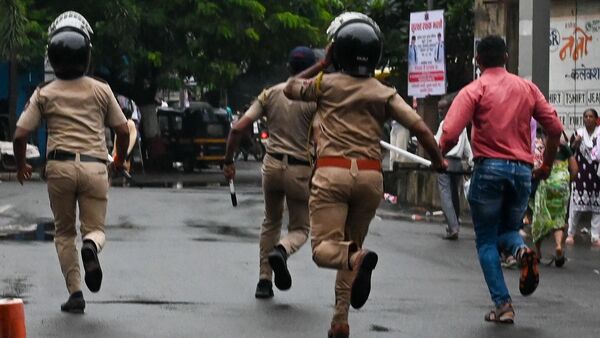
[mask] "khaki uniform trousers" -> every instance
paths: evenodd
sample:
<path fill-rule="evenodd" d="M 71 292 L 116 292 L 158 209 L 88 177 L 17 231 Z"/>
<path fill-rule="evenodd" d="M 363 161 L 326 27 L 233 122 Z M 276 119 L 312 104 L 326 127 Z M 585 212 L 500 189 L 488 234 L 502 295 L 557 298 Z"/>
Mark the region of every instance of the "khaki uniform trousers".
<path fill-rule="evenodd" d="M 56 232 L 54 240 L 62 272 L 65 279 L 67 288 L 70 294 L 81 290 L 81 280 L 78 251 L 76 245 L 76 205 L 79 205 L 79 217 L 81 225 L 81 233 L 84 240 L 92 240 L 100 252 L 105 242 L 104 225 L 107 205 L 109 184 L 107 166 L 99 162 L 80 162 L 78 154 L 75 161 L 56 161 L 50 160 L 47 164 L 46 169 L 47 183 L 50 203 L 54 218 Z"/>
<path fill-rule="evenodd" d="M 260 279 L 272 280 L 272 270 L 268 262 L 268 255 L 276 245 L 282 245 L 290 256 L 294 253 L 307 241 L 310 228 L 308 213 L 308 201 L 309 193 L 308 184 L 311 173 L 311 167 L 303 165 L 288 165 L 286 154 L 281 162 L 267 153 L 263 159 L 262 174 L 262 183 L 265 205 L 265 217 L 261 227 L 260 240 Z M 289 222 L 287 235 L 280 239 L 284 205 L 284 201 L 286 201 L 289 214 Z"/>
<path fill-rule="evenodd" d="M 351 289 L 355 271 L 350 271 L 349 260 L 350 252 L 362 248 L 371 221 L 381 200 L 383 192 L 383 178 L 380 171 L 370 170 L 358 170 L 355 160 L 352 160 L 352 168 L 322 167 L 317 169 L 312 180 L 311 195 L 309 199 L 311 231 L 311 239 L 313 259 L 318 266 L 338 270 L 336 278 L 335 291 L 336 302 L 332 323 L 347 323 Z"/>

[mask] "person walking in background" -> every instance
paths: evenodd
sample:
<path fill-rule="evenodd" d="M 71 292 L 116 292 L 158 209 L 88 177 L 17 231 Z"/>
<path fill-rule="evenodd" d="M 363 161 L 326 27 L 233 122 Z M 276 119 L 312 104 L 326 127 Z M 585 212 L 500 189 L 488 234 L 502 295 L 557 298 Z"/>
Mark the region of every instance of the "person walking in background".
<path fill-rule="evenodd" d="M 564 231 L 570 190 L 569 188 L 570 182 L 577 175 L 578 169 L 577 163 L 571 151 L 570 147 L 566 144 L 560 144 L 555 161 L 549 178 L 539 183 L 534 199 L 534 209 L 532 221 L 532 235 L 536 248 L 538 258 L 542 258 L 541 249 L 542 240 L 552 233 L 555 241 L 555 251 L 554 262 L 557 267 L 562 267 L 566 261 L 563 249 Z"/>
<path fill-rule="evenodd" d="M 259 246 L 259 279 L 255 294 L 256 298 L 273 298 L 272 278 L 275 274 L 275 286 L 281 290 L 288 290 L 292 284 L 292 279 L 287 266 L 287 258 L 297 251 L 307 241 L 310 227 L 308 207 L 309 189 L 308 183 L 311 173 L 309 157 L 309 131 L 316 109 L 316 103 L 292 101 L 285 97 L 283 90 L 285 83 L 281 83 L 263 91 L 238 121 L 233 125 L 228 138 L 223 173 L 228 180 L 235 179 L 235 167 L 233 158 L 247 128 L 254 122 L 265 116 L 270 136 L 266 155 L 263 159 L 262 174 L 262 187 L 265 204 L 265 216 L 261 228 Z M 314 53 L 309 47 L 299 46 L 291 51 L 288 58 L 288 67 L 292 77 L 317 62 Z M 289 223 L 287 235 L 281 237 L 284 202 L 289 209 Z"/>
<path fill-rule="evenodd" d="M 538 88 L 531 82 L 509 73 L 504 67 L 508 58 L 506 44 L 500 36 L 487 36 L 478 43 L 476 60 L 483 72 L 481 77 L 463 88 L 454 100 L 446 117 L 440 142 L 441 151 L 446 154 L 454 147 L 468 122 L 472 121 L 472 143 L 475 162 L 468 198 L 472 215 L 480 264 L 495 307 L 484 316 L 486 321 L 505 323 L 513 323 L 515 315 L 510 295 L 505 283 L 500 261 L 499 248 L 515 256 L 521 265 L 519 288 L 522 295 L 531 295 L 536 289 L 539 282 L 538 262 L 535 252 L 526 246 L 519 233 L 530 193 L 532 176 L 542 179 L 547 178 L 551 171 L 563 128 L 554 109 L 546 100 Z M 547 135 L 547 145 L 542 166 L 532 172 L 533 156 L 531 149 L 530 121 L 532 116 L 545 128 Z"/>
<path fill-rule="evenodd" d="M 458 143 L 444 156 L 448 163 L 448 172 L 438 174 L 437 180 L 441 203 L 447 225 L 446 229 L 446 233 L 443 238 L 449 240 L 457 240 L 459 236 L 460 224 L 460 190 L 463 184 L 462 174 L 453 174 L 450 172 L 464 172 L 462 159 L 467 159 L 469 167 L 472 167 L 473 155 L 470 143 L 467 136 L 467 131 L 465 127 L 459 136 Z M 435 137 L 438 143 L 441 137 L 444 121 L 446 115 L 454 97 L 453 95 L 447 95 L 438 102 L 438 112 L 442 120 Z"/>
<path fill-rule="evenodd" d="M 410 131 L 405 127 L 396 121 L 392 121 L 391 124 L 390 139 L 390 143 L 395 146 L 403 150 L 407 150 L 409 142 L 410 136 Z M 393 151 L 390 151 L 390 158 L 389 169 L 393 171 L 394 169 L 394 163 L 399 162 L 409 162 L 406 158 Z"/>
<path fill-rule="evenodd" d="M 600 247 L 600 178 L 598 174 L 599 169 L 600 149 L 600 126 L 598 126 L 598 112 L 594 109 L 590 108 L 585 110 L 583 115 L 584 127 L 578 129 L 572 138 L 571 147 L 574 151 L 579 171 L 572 183 L 572 191 L 571 195 L 568 233 L 566 244 L 570 245 L 574 244 L 574 237 L 579 226 L 582 214 L 587 212 L 592 213 L 591 224 L 591 242 L 594 247 Z"/>

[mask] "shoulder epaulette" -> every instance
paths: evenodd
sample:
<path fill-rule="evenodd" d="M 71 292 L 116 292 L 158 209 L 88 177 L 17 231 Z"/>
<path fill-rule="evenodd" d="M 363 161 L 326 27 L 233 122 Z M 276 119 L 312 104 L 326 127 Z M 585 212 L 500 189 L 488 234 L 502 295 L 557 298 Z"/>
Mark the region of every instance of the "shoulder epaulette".
<path fill-rule="evenodd" d="M 40 89 L 46 86 L 52 82 L 54 81 L 54 79 L 50 79 L 52 80 L 45 81 L 41 83 L 36 87 L 39 89 Z"/>
<path fill-rule="evenodd" d="M 107 84 L 109 83 L 105 80 L 99 77 L 94 76 L 90 76 L 92 79 L 93 77 L 93 79 L 105 84 Z"/>

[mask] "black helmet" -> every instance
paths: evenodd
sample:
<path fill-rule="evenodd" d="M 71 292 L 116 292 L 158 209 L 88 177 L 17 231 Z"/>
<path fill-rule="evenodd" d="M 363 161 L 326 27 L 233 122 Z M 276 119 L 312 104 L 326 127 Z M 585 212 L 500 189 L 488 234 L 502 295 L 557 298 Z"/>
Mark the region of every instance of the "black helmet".
<path fill-rule="evenodd" d="M 93 32 L 87 20 L 79 13 L 72 11 L 67 11 L 58 16 L 51 25 L 48 30 L 49 39 L 47 47 L 48 58 L 53 69 L 57 77 L 63 79 L 73 79 L 85 75 L 89 66 L 91 55 L 91 36 Z"/>
<path fill-rule="evenodd" d="M 372 76 L 375 69 L 380 60 L 383 46 L 382 36 L 379 28 L 375 22 L 363 14 L 357 13 L 344 13 L 345 17 L 337 27 L 333 27 L 339 20 L 335 19 L 327 33 L 331 33 L 332 46 L 333 50 L 332 61 L 336 69 L 353 76 L 366 77 Z"/>
<path fill-rule="evenodd" d="M 91 47 L 89 39 L 81 32 L 74 28 L 64 28 L 55 32 L 50 38 L 48 45 L 48 58 L 53 69 L 57 77 L 61 79 L 73 79 L 85 75 L 89 66 L 91 55 Z"/>

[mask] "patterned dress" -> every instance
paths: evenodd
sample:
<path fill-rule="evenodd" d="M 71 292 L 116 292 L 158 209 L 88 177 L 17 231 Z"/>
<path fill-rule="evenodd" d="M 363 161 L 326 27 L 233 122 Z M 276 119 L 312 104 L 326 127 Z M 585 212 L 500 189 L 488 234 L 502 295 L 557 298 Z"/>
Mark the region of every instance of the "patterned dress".
<path fill-rule="evenodd" d="M 585 132 L 585 136 L 580 146 L 577 150 L 575 155 L 579 169 L 578 173 L 572 183 L 572 190 L 570 208 L 571 211 L 600 213 L 600 179 L 598 175 L 598 169 L 599 165 L 596 152 L 598 145 L 598 136 L 600 136 L 600 127 L 597 127 L 595 131 L 592 135 L 588 135 L 585 130 L 578 130 L 578 133 Z"/>
<path fill-rule="evenodd" d="M 540 181 L 535 198 L 532 228 L 533 241 L 537 242 L 554 230 L 563 228 L 565 223 L 565 218 L 567 211 L 567 204 L 569 201 L 569 184 L 570 176 L 568 166 L 568 160 L 556 161 L 554 165 L 551 173 L 547 180 Z"/>

